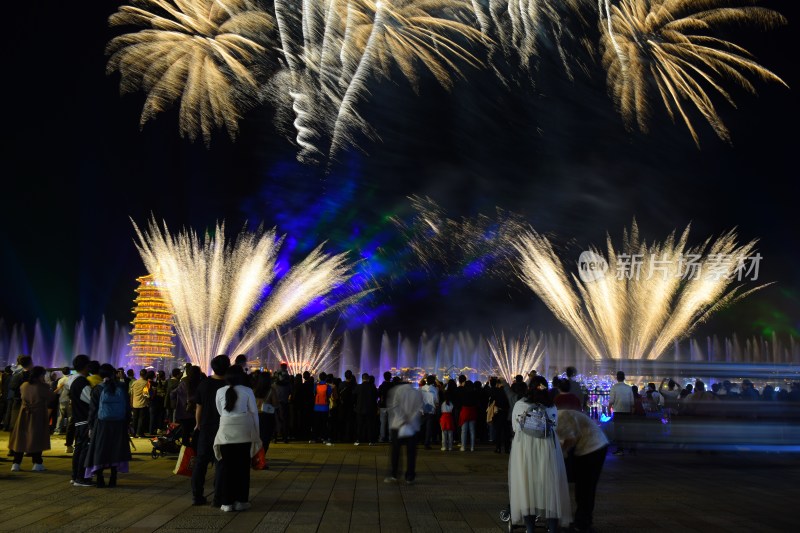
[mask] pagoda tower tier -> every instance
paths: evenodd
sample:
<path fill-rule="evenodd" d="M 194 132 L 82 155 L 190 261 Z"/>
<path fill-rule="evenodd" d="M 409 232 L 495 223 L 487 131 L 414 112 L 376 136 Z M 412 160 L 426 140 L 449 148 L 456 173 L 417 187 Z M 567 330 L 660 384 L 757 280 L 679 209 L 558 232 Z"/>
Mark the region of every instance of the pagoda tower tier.
<path fill-rule="evenodd" d="M 161 290 L 160 282 L 149 274 L 136 279 L 140 284 L 136 290 L 137 296 L 134 301 L 136 305 L 133 310 L 134 318 L 132 322 L 133 328 L 131 332 L 132 339 L 129 345 L 132 349 L 127 356 L 130 366 L 149 366 L 157 359 L 168 359 L 173 358 L 172 350 L 175 346 L 171 339 L 175 336 L 174 329 L 174 317 L 171 305 Z"/>

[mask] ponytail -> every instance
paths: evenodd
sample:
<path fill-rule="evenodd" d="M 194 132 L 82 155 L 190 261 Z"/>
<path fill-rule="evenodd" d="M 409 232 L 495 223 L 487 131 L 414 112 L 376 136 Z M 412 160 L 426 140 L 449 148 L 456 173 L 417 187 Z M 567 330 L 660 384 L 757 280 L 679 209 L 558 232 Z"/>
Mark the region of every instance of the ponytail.
<path fill-rule="evenodd" d="M 225 411 L 230 412 L 234 409 L 238 397 L 238 393 L 235 389 L 236 385 L 245 385 L 245 375 L 241 366 L 237 365 L 232 365 L 225 373 L 225 380 L 228 385 L 228 388 L 225 394 Z"/>

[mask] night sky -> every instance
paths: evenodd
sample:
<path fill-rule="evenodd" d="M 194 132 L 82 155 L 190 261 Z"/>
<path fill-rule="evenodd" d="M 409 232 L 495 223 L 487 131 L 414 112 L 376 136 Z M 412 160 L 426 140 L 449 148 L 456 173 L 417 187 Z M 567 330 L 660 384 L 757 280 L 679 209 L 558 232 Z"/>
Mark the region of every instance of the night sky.
<path fill-rule="evenodd" d="M 429 195 L 454 218 L 492 213 L 498 207 L 521 214 L 539 231 L 552 233 L 557 243 L 575 257 L 588 244 L 602 244 L 607 231 L 617 241 L 634 216 L 646 238 L 663 240 L 670 231 L 692 224 L 691 244 L 736 226 L 742 240 L 760 238 L 761 280 L 776 283 L 715 316 L 699 333 L 800 335 L 800 277 L 798 244 L 797 121 L 796 1 L 763 1 L 788 17 L 790 26 L 767 32 L 749 31 L 739 40 L 793 89 L 757 81 L 758 98 L 734 90 L 739 110 L 714 100 L 732 134 L 733 145 L 724 144 L 702 120 L 697 121 L 702 149 L 698 150 L 683 124 L 672 125 L 657 107 L 650 134 L 627 132 L 608 95 L 602 70 L 597 66 L 569 81 L 558 64 L 544 58 L 535 75 L 536 84 L 508 89 L 488 70 L 466 69 L 450 94 L 425 77 L 417 94 L 401 78 L 374 81 L 359 107 L 381 139 L 365 139 L 331 168 L 299 165 L 294 159 L 295 147 L 273 125 L 274 110 L 267 103 L 247 113 L 236 143 L 219 131 L 209 147 L 179 138 L 176 113 L 165 112 L 139 130 L 142 93 L 119 96 L 119 75 L 105 75 L 104 46 L 119 31 L 106 27 L 119 2 L 56 3 L 35 1 L 14 3 L 6 44 L 6 94 L 0 246 L 0 316 L 6 324 L 25 323 L 30 333 L 37 317 L 47 329 L 57 320 L 130 321 L 136 276 L 144 274 L 130 218 L 143 225 L 152 214 L 175 229 L 186 226 L 201 230 L 224 218 L 230 234 L 246 225 L 277 226 L 298 254 L 326 239 L 333 251 L 352 247 L 357 255 L 381 246 L 389 276 L 374 301 L 374 328 L 415 332 L 530 324 L 536 329 L 555 327 L 551 315 L 521 283 L 478 277 L 451 284 L 405 273 L 387 215 L 409 216 L 409 194 Z"/>

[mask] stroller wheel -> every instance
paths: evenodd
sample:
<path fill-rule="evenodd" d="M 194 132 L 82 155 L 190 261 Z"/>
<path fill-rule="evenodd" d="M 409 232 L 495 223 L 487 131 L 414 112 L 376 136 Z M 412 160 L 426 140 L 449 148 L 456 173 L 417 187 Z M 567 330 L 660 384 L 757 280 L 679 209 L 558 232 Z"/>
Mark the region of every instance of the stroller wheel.
<path fill-rule="evenodd" d="M 510 510 L 508 509 L 504 509 L 500 511 L 499 516 L 501 521 L 510 523 L 511 519 Z"/>

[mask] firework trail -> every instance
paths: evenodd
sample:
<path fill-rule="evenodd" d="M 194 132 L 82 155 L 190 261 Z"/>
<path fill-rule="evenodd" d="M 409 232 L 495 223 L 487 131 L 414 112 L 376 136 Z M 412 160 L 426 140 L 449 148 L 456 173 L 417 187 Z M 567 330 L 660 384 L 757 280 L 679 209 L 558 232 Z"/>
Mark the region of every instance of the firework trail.
<path fill-rule="evenodd" d="M 301 374 L 307 370 L 314 376 L 324 369 L 329 369 L 334 366 L 338 357 L 334 356 L 334 352 L 337 343 L 333 337 L 333 330 L 326 337 L 316 334 L 311 328 L 302 326 L 291 330 L 284 334 L 277 332 L 276 340 L 271 344 L 270 349 L 279 363 L 288 362 L 288 370 L 293 374 Z"/>
<path fill-rule="evenodd" d="M 202 135 L 207 145 L 214 129 L 225 128 L 233 139 L 238 131 L 238 121 L 242 114 L 258 102 L 258 95 L 264 80 L 264 68 L 271 45 L 270 36 L 274 26 L 274 18 L 249 0 L 135 0 L 131 4 L 122 6 L 108 20 L 111 26 L 138 26 L 146 29 L 116 37 L 109 42 L 106 51 L 110 56 L 106 72 L 120 71 L 121 91 L 125 93 L 141 89 L 147 94 L 140 121 L 142 126 L 156 115 L 179 102 L 179 128 L 181 135 L 193 140 Z"/>
<path fill-rule="evenodd" d="M 674 233 L 663 243 L 647 244 L 639 238 L 638 228 L 634 222 L 631 231 L 624 234 L 622 252 L 615 251 L 608 237 L 606 257 L 595 249 L 590 250 L 593 256 L 607 260 L 608 272 L 594 279 L 584 280 L 567 272 L 548 239 L 533 232 L 528 232 L 514 245 L 520 255 L 518 275 L 537 295 L 595 359 L 657 359 L 674 340 L 685 337 L 697 325 L 721 308 L 764 286 L 742 291 L 740 285 L 729 289 L 746 260 L 754 252 L 755 240 L 741 246 L 736 243 L 736 234 L 731 231 L 696 248 L 687 247 L 688 227 L 676 241 Z M 641 258 L 640 270 L 635 269 L 637 258 Z"/>
<path fill-rule="evenodd" d="M 244 353 L 271 331 L 295 318 L 310 302 L 318 300 L 349 279 L 351 267 L 344 254 L 329 256 L 317 249 L 295 266 L 273 286 L 276 258 L 283 239 L 277 237 L 275 231 L 241 232 L 231 245 L 226 241 L 224 224 L 217 224 L 212 235 L 207 234 L 202 238 L 192 230 L 184 230 L 172 236 L 166 225 L 162 229 L 152 219 L 146 232 L 133 223 L 138 239 L 137 246 L 146 268 L 160 279 L 174 311 L 176 331 L 193 363 L 208 369 L 211 358 L 221 353 Z M 322 302 L 321 310 L 310 318 L 322 315 L 363 296 L 362 291 L 337 302 Z M 237 345 L 230 350 L 233 339 L 245 327 L 244 333 Z"/>
<path fill-rule="evenodd" d="M 522 337 L 506 339 L 505 334 L 501 331 L 499 336 L 495 333 L 494 338 L 486 339 L 492 356 L 490 375 L 501 375 L 509 384 L 513 382 L 516 375 L 527 376 L 529 372 L 536 369 L 541 363 L 543 352 L 540 341 L 535 342 L 528 330 Z"/>
<path fill-rule="evenodd" d="M 757 91 L 747 75 L 786 85 L 779 77 L 759 64 L 746 49 L 714 34 L 724 25 L 746 24 L 770 28 L 787 23 L 785 18 L 773 10 L 754 6 L 732 6 L 731 0 L 624 0 L 611 7 L 610 0 L 603 0 L 601 15 L 604 19 L 601 45 L 610 88 L 618 108 L 630 129 L 635 126 L 647 133 L 653 100 L 659 97 L 672 121 L 679 115 L 699 147 L 699 139 L 686 105 L 695 107 L 722 140 L 730 141 L 730 135 L 715 108 L 709 93 L 717 93 L 735 108 L 733 97 L 722 82 L 729 81 L 753 94 Z"/>

